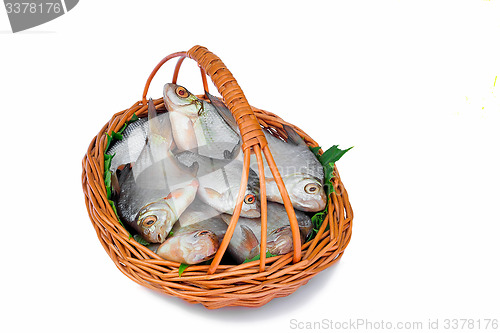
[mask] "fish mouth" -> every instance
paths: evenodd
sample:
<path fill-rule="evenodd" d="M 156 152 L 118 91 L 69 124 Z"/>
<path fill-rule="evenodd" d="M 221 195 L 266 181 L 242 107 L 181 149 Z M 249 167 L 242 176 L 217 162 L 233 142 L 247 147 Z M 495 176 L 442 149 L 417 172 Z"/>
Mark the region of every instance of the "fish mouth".
<path fill-rule="evenodd" d="M 157 227 L 156 225 L 156 227 L 154 231 L 147 233 L 144 234 L 144 239 L 149 242 L 152 243 L 162 243 L 166 240 L 171 229 L 173 225 L 170 223 L 165 223 Z"/>
<path fill-rule="evenodd" d="M 244 217 L 253 218 L 257 218 L 261 216 L 261 213 L 259 208 L 254 208 L 256 209 L 241 210 L 240 216 Z"/>
<path fill-rule="evenodd" d="M 291 197 L 292 203 L 294 207 L 300 210 L 307 212 L 317 212 L 325 209 L 327 202 L 326 196 L 325 194 L 320 192 L 319 194 L 316 194 L 314 198 L 306 198 L 305 200 L 302 198 Z"/>

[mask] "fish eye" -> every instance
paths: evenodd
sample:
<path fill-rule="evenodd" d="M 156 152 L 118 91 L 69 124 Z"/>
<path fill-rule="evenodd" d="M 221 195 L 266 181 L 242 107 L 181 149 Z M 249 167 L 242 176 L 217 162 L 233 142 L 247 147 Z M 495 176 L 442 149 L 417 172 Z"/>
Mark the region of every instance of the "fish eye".
<path fill-rule="evenodd" d="M 157 217 L 155 215 L 151 215 L 147 217 L 142 221 L 142 226 L 146 227 L 150 227 L 152 225 L 157 221 Z"/>
<path fill-rule="evenodd" d="M 249 194 L 245 196 L 244 201 L 247 204 L 251 204 L 255 202 L 255 196 L 251 194 Z"/>
<path fill-rule="evenodd" d="M 304 188 L 305 192 L 309 194 L 314 194 L 318 193 L 320 188 L 317 184 L 313 183 L 308 183 Z"/>
<path fill-rule="evenodd" d="M 179 97 L 184 98 L 188 97 L 189 95 L 189 94 L 185 88 L 181 87 L 177 87 L 175 91 L 175 92 Z"/>
<path fill-rule="evenodd" d="M 211 232 L 207 230 L 204 230 L 199 232 L 194 236 L 197 237 L 209 234 Z"/>

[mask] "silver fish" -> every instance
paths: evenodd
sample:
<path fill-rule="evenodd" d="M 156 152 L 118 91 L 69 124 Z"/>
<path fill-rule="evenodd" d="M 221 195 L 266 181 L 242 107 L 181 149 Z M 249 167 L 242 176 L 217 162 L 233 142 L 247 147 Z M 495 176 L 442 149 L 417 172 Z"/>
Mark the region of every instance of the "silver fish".
<path fill-rule="evenodd" d="M 182 213 L 191 203 L 195 198 L 198 187 L 198 182 L 194 176 L 195 170 L 189 169 L 177 162 L 170 151 L 170 147 L 172 142 L 169 123 L 160 123 L 156 117 L 156 111 L 152 102 L 150 100 L 149 115 L 149 125 L 150 129 L 147 143 L 133 167 L 125 170 L 125 174 L 119 178 L 122 179 L 120 195 L 117 201 L 117 209 L 121 220 L 138 232 L 146 240 L 152 243 L 163 242 L 174 224 Z"/>
<path fill-rule="evenodd" d="M 170 236 L 160 245 L 156 251 L 158 255 L 165 259 L 190 264 L 196 264 L 207 260 L 213 257 L 218 249 L 219 243 L 224 237 L 227 227 L 226 223 L 220 218 L 219 213 L 209 206 L 197 200 L 190 205 L 190 206 L 180 217 L 178 222 L 174 226 Z"/>
<path fill-rule="evenodd" d="M 108 149 L 106 154 L 113 155 L 110 165 L 110 171 L 114 174 L 119 166 L 135 162 L 138 158 L 144 148 L 149 131 L 148 118 L 145 117 L 138 120 L 127 125 L 122 134 L 123 138 L 112 143 Z M 169 116 L 167 112 L 162 114 L 158 115 L 158 120 L 161 124 L 169 122 Z"/>
<path fill-rule="evenodd" d="M 241 179 L 243 167 L 243 163 L 238 160 L 231 160 L 228 164 L 228 160 L 222 160 L 214 159 L 199 155 L 190 151 L 184 151 L 175 155 L 184 166 L 198 165 L 198 179 L 199 183 L 198 194 L 201 200 L 217 210 L 228 214 L 232 214 L 236 205 Z M 248 217 L 256 217 L 260 216 L 260 206 L 258 198 L 259 192 L 259 182 L 257 174 L 253 170 L 249 170 L 249 175 L 244 200 L 242 205 L 241 216 Z"/>
<path fill-rule="evenodd" d="M 267 232 L 266 251 L 274 255 L 278 255 L 285 254 L 293 250 L 293 242 L 292 233 L 285 207 L 278 203 L 269 202 L 267 212 L 268 216 L 267 223 Z M 260 253 L 261 231 L 261 222 L 260 218 L 253 219 L 249 218 L 239 217 L 236 227 L 228 248 L 229 253 L 240 263 L 247 259 L 253 258 Z M 309 217 L 305 213 L 295 210 L 301 236 L 301 241 L 304 242 L 312 231 L 312 223 Z M 222 214 L 222 219 L 229 225 L 232 215 Z"/>
<path fill-rule="evenodd" d="M 172 124 L 173 134 L 174 140 L 179 150 L 188 150 L 195 151 L 199 154 L 207 157 L 221 159 L 234 159 L 233 154 L 238 154 L 241 146 L 241 140 L 238 134 L 229 125 L 215 108 L 209 103 L 199 99 L 193 94 L 183 87 L 172 83 L 167 83 L 164 87 L 164 100 L 166 108 L 169 110 L 170 120 Z"/>
<path fill-rule="evenodd" d="M 324 191 L 324 172 L 321 164 L 303 140 L 291 127 L 284 125 L 284 128 L 288 136 L 288 141 L 286 142 L 277 138 L 267 130 L 263 129 L 270 150 L 279 172 L 283 180 L 291 201 L 294 208 L 304 211 L 312 212 L 316 212 L 324 209 L 326 205 L 326 195 Z M 280 192 L 265 158 L 264 159 L 264 172 L 266 180 L 266 196 L 268 200 L 283 203 Z M 217 97 L 206 94 L 215 108 L 232 128 L 239 134 L 239 129 L 231 113 Z M 254 154 L 252 153 L 250 167 L 256 172 L 258 172 L 258 165 Z"/>

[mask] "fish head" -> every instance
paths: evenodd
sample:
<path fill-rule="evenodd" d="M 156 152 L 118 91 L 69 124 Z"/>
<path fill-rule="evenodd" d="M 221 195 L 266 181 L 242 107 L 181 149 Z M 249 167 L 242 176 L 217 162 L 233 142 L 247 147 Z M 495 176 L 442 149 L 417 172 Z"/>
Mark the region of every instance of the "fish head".
<path fill-rule="evenodd" d="M 234 187 L 228 187 L 221 193 L 216 190 L 209 187 L 200 187 L 200 195 L 203 200 L 218 211 L 232 215 L 236 206 L 239 187 L 232 186 Z M 257 197 L 258 193 L 247 188 L 243 200 L 240 216 L 247 217 L 260 217 L 260 204 Z"/>
<path fill-rule="evenodd" d="M 179 85 L 171 83 L 167 83 L 164 87 L 164 100 L 166 108 L 171 112 L 178 112 L 183 114 L 189 117 L 197 117 L 203 109 L 203 102 L 185 88 Z"/>
<path fill-rule="evenodd" d="M 186 263 L 199 263 L 207 260 L 213 257 L 217 251 L 219 246 L 219 241 L 217 235 L 213 232 L 209 230 L 200 230 L 192 232 L 184 237 L 183 238 L 180 245 L 185 257 Z"/>
<path fill-rule="evenodd" d="M 196 264 L 208 260 L 214 256 L 218 249 L 219 243 L 217 236 L 212 231 L 204 229 L 185 232 L 175 233 L 170 237 L 158 248 L 157 253 L 160 256 L 165 259 L 188 264 Z"/>
<path fill-rule="evenodd" d="M 266 245 L 267 251 L 274 255 L 279 255 L 288 253 L 292 251 L 293 247 L 293 241 L 291 227 L 289 226 L 283 226 L 276 229 L 271 232 L 267 237 L 267 241 Z"/>
<path fill-rule="evenodd" d="M 137 230 L 144 238 L 146 240 L 151 243 L 162 243 L 167 237 L 173 225 L 177 220 L 176 216 L 169 205 L 163 201 L 158 201 L 147 205 L 142 208 L 139 213 L 135 225 Z"/>
<path fill-rule="evenodd" d="M 319 179 L 303 174 L 299 173 L 286 176 L 284 182 L 290 198 L 294 207 L 300 210 L 310 212 L 315 212 L 323 210 L 326 206 L 327 200 L 323 185 Z"/>

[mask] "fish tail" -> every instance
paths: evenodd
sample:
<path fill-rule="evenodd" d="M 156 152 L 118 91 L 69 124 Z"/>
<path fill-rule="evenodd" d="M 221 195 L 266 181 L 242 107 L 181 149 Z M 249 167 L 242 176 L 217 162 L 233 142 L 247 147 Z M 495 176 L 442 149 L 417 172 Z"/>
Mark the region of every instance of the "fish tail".
<path fill-rule="evenodd" d="M 296 145 L 305 145 L 305 143 L 303 139 L 294 129 L 287 125 L 283 125 L 283 127 L 288 137 L 288 139 L 287 141 Z"/>

